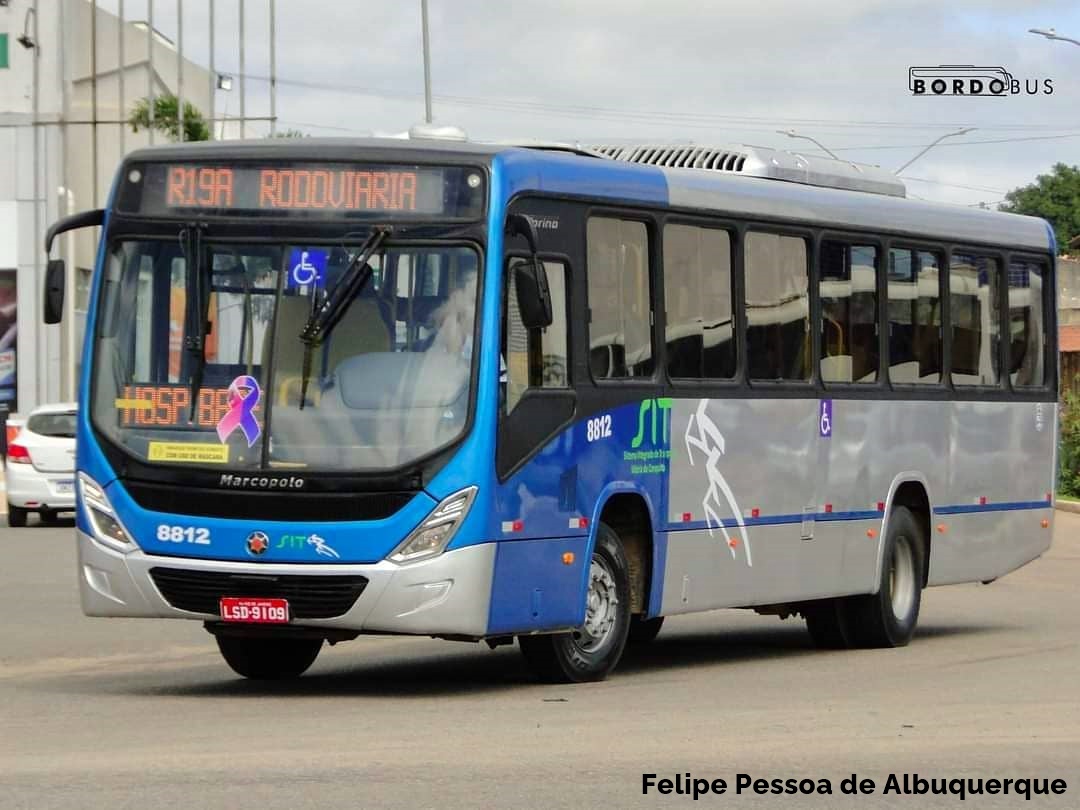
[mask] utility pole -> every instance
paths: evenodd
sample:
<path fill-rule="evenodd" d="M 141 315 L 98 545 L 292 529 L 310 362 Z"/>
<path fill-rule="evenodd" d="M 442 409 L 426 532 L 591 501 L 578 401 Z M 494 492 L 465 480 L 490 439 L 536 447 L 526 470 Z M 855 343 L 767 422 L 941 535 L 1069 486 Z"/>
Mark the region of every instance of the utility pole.
<path fill-rule="evenodd" d="M 270 66 L 270 136 L 275 135 L 277 130 L 276 101 L 276 10 L 275 0 L 269 0 L 269 10 L 270 18 L 269 22 L 270 30 L 269 52 Z"/>
<path fill-rule="evenodd" d="M 239 96 L 240 118 L 240 139 L 244 139 L 246 135 L 246 109 L 245 105 L 246 85 L 245 54 L 245 0 L 239 0 Z"/>
<path fill-rule="evenodd" d="M 422 32 L 425 99 L 425 122 L 430 124 L 433 120 L 432 111 L 429 34 L 428 25 L 428 5 L 427 0 L 421 0 Z"/>

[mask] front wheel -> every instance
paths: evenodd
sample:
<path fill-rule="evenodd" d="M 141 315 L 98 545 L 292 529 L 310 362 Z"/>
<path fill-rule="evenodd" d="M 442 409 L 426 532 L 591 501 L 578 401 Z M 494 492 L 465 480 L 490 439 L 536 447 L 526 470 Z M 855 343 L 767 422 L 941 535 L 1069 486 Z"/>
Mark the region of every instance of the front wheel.
<path fill-rule="evenodd" d="M 220 651 L 227 664 L 238 674 L 249 679 L 264 680 L 279 680 L 299 677 L 313 664 L 320 652 L 322 639 L 292 638 L 252 638 L 237 636 L 219 636 L 215 637 Z"/>
<path fill-rule="evenodd" d="M 907 645 L 913 635 L 919 615 L 925 563 L 926 543 L 922 526 L 909 509 L 898 505 L 890 517 L 884 538 L 883 563 L 877 593 L 851 598 L 847 608 L 851 639 L 855 646 L 870 647 L 895 647 Z"/>
<path fill-rule="evenodd" d="M 625 646 L 630 624 L 630 602 L 628 565 L 621 541 L 616 533 L 605 524 L 599 523 L 596 545 L 590 564 L 590 571 L 584 624 L 572 633 L 519 637 L 519 645 L 529 667 L 543 681 L 557 683 L 596 681 L 604 679 L 617 665 Z"/>

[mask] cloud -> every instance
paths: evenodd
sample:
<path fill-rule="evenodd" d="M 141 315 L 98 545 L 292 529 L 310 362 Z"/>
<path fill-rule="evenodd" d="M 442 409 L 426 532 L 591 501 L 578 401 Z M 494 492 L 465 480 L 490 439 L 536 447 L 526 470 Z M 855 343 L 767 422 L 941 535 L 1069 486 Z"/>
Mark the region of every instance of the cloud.
<path fill-rule="evenodd" d="M 1080 12 L 1075 3 L 1056 0 L 1018 4 L 1012 0 L 822 0 L 818 2 L 654 0 L 429 0 L 436 119 L 460 125 L 476 138 L 722 143 L 743 142 L 788 148 L 796 144 L 774 130 L 791 127 L 820 140 L 850 159 L 895 168 L 953 126 L 977 126 L 965 145 L 939 146 L 911 167 L 911 175 L 953 185 L 910 185 L 919 196 L 969 204 L 999 196 L 958 186 L 1004 189 L 1026 182 L 1058 160 L 1076 164 L 1080 138 L 992 144 L 976 142 L 1080 132 L 1080 48 L 1027 34 L 1027 28 L 1053 25 L 1080 38 Z M 278 115 L 284 123 L 318 134 L 404 130 L 424 116 L 418 2 L 277 0 Z M 1054 94 L 1004 98 L 912 98 L 907 89 L 907 68 L 921 64 L 1005 65 L 1016 77 L 1053 78 Z M 266 4 L 247 0 L 246 71 L 256 77 L 268 74 Z M 236 71 L 235 9 L 218 2 L 217 62 Z M 185 11 L 185 36 L 193 48 L 206 39 L 198 2 Z M 265 81 L 248 80 L 248 112 L 263 115 L 268 107 Z M 138 0 L 127 0 L 129 19 L 138 13 Z M 167 10 L 158 16 L 160 26 L 170 25 Z"/>

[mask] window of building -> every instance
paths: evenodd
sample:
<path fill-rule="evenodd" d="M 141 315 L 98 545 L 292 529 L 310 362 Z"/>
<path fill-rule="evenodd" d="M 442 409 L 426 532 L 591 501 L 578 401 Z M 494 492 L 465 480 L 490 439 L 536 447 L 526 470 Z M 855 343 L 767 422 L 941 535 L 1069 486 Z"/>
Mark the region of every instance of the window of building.
<path fill-rule="evenodd" d="M 745 246 L 745 274 L 748 360 L 750 378 L 756 380 L 809 380 L 811 371 L 811 346 L 809 326 L 809 278 L 806 240 L 800 237 L 758 232 L 748 232 Z"/>
<path fill-rule="evenodd" d="M 671 378 L 731 379 L 735 374 L 736 360 L 732 311 L 731 240 L 728 231 L 683 225 L 670 225 L 664 229 L 664 281 L 666 320 L 667 370 Z"/>
<path fill-rule="evenodd" d="M 1045 384 L 1045 336 L 1046 330 L 1044 306 L 1046 269 L 1044 264 L 1027 260 L 1012 260 L 1009 266 L 1008 279 L 1009 331 L 1009 372 L 1013 387 L 1026 387 L 1041 386 Z"/>
<path fill-rule="evenodd" d="M 952 255 L 949 278 L 952 352 L 952 380 L 955 385 L 996 385 L 999 378 L 999 352 L 1000 329 L 999 317 L 1000 265 L 996 259 L 957 252 Z"/>
<path fill-rule="evenodd" d="M 650 321 L 651 309 L 648 267 L 648 237 L 644 223 L 611 218 L 595 217 L 589 220 L 587 228 L 588 291 L 590 314 L 590 366 L 594 379 L 609 379 L 649 376 L 653 370 Z"/>
<path fill-rule="evenodd" d="M 9 48 L 8 33 L 0 33 L 0 69 L 9 68 Z"/>
<path fill-rule="evenodd" d="M 889 380 L 895 384 L 939 384 L 942 378 L 942 320 L 939 281 L 942 263 L 940 257 L 934 252 L 892 248 L 889 257 L 887 298 L 889 318 L 888 346 Z"/>
<path fill-rule="evenodd" d="M 879 355 L 877 320 L 876 271 L 878 253 L 875 246 L 849 244 L 832 240 L 822 242 L 821 251 L 819 290 L 822 316 L 821 329 L 821 377 L 826 382 L 855 383 L 874 383 L 877 379 Z"/>
<path fill-rule="evenodd" d="M 513 259 L 510 263 L 507 282 L 507 306 L 506 345 L 504 350 L 506 394 L 506 413 L 511 412 L 529 388 L 568 388 L 569 382 L 567 313 L 567 269 L 563 263 L 544 261 L 552 303 L 553 323 L 545 329 L 528 330 L 523 325 L 519 311 L 513 270 L 525 259 Z"/>

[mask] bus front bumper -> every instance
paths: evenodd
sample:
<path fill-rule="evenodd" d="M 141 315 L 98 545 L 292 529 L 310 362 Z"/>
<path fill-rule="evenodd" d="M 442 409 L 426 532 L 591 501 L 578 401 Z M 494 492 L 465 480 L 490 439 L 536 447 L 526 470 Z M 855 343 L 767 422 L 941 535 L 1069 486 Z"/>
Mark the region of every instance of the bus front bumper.
<path fill-rule="evenodd" d="M 364 632 L 481 637 L 487 633 L 496 544 L 484 543 L 446 552 L 430 560 L 400 566 L 387 561 L 360 565 L 308 565 L 247 563 L 149 555 L 138 549 L 125 555 L 103 547 L 81 530 L 77 530 L 80 592 L 83 611 L 87 616 L 172 618 L 219 621 L 219 614 L 195 612 L 174 607 L 163 595 L 150 573 L 152 568 L 168 568 L 192 574 L 302 576 L 362 576 L 368 580 L 361 594 L 343 614 L 328 618 L 293 619 L 290 625 Z M 227 595 L 244 596 L 242 587 Z"/>

